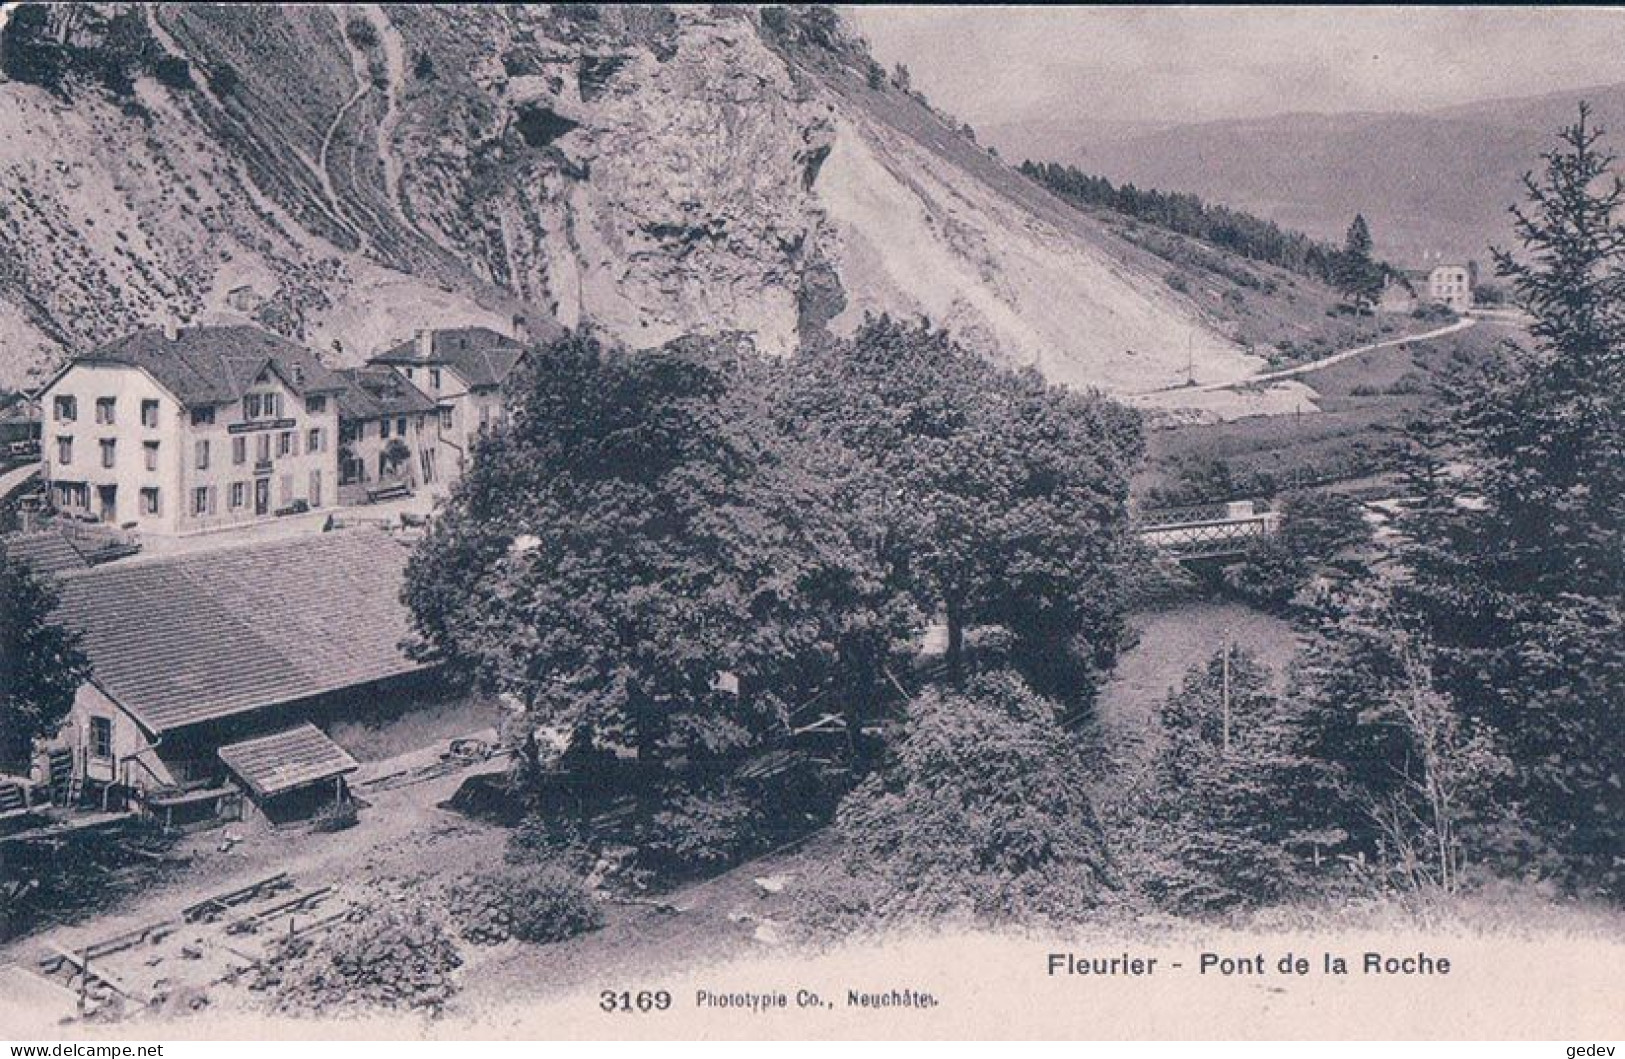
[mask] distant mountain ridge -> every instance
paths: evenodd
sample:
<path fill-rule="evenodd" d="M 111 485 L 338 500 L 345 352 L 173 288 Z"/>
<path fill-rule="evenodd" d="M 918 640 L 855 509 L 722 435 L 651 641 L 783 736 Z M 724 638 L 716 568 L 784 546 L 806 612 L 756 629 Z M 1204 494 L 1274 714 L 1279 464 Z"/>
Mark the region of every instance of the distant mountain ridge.
<path fill-rule="evenodd" d="M 1009 158 L 1065 162 L 1117 182 L 1195 193 L 1211 201 L 1244 209 L 1321 239 L 1338 240 L 1357 211 L 1369 220 L 1380 256 L 1399 263 L 1419 264 L 1435 257 L 1486 261 L 1489 246 L 1512 242 L 1508 207 L 1522 199 L 1520 179 L 1554 143 L 1557 130 L 1574 119 L 1579 101 L 1587 100 L 1616 150 L 1625 150 L 1625 87 L 1624 83 L 1527 97 L 1499 99 L 1410 113 L 1296 114 L 1162 127 L 1139 133 L 1105 132 L 1089 118 L 1079 119 L 1075 137 L 1065 131 L 1065 115 L 981 130 Z"/>

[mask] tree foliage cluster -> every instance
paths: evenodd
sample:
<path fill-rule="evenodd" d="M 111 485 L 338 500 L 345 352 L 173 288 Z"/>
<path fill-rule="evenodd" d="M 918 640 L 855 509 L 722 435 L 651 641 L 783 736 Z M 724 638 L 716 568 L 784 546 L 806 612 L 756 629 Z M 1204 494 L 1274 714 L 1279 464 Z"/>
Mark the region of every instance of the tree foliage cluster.
<path fill-rule="evenodd" d="M 1039 919 L 1067 920 L 1092 907 L 1109 881 L 1106 853 L 1085 784 L 1089 773 L 1074 736 L 1058 724 L 1055 704 L 1035 694 L 1017 674 L 1007 670 L 982 672 L 959 687 L 932 687 L 910 703 L 888 767 L 869 778 L 844 800 L 834 826 L 840 858 L 829 874 L 804 889 L 801 918 L 823 927 L 922 917 L 1030 924 Z"/>
<path fill-rule="evenodd" d="M 931 614 L 947 618 L 950 675 L 968 673 L 966 629 L 994 625 L 1006 631 L 1007 657 L 1041 690 L 1082 703 L 1116 646 L 1123 598 L 1113 571 L 1125 545 L 1127 477 L 1141 442 L 1136 418 L 1105 400 L 1049 388 L 1034 374 L 997 369 L 927 325 L 871 319 L 851 341 L 826 344 L 781 364 L 762 360 L 726 340 L 688 340 L 632 354 L 577 333 L 536 352 L 515 391 L 512 424 L 491 436 L 410 564 L 406 592 L 425 651 L 521 703 L 530 722 L 570 734 L 579 745 L 635 757 L 646 801 L 630 832 L 649 857 L 679 871 L 715 867 L 784 832 L 786 804 L 806 804 L 808 777 L 792 768 L 774 768 L 771 782 L 737 774 L 749 755 L 787 745 L 796 730 L 826 714 L 844 718 L 848 759 L 860 748 L 859 732 L 905 689 L 916 644 Z"/>
<path fill-rule="evenodd" d="M 1296 490 L 1281 496 L 1276 503 L 1281 522 L 1277 533 L 1252 539 L 1238 562 L 1225 566 L 1220 575 L 1227 590 L 1261 609 L 1278 614 L 1290 613 L 1303 591 L 1315 583 L 1362 570 L 1358 552 L 1370 543 L 1372 534 L 1359 502 L 1344 494 L 1328 491 Z"/>
<path fill-rule="evenodd" d="M 78 636 L 52 620 L 57 595 L 49 583 L 39 579 L 24 561 L 10 557 L 0 541 L 0 770 L 26 771 L 34 741 L 54 736 L 71 708 L 78 688 L 90 675 L 90 663 L 81 648 Z"/>
<path fill-rule="evenodd" d="M 1497 271 L 1532 318 L 1530 348 L 1517 348 L 1463 392 L 1443 430 L 1458 473 L 1452 484 L 1467 502 L 1422 505 L 1404 526 L 1414 543 L 1406 558 L 1415 576 L 1397 589 L 1398 602 L 1428 636 L 1439 687 L 1466 722 L 1493 730 L 1516 768 L 1501 796 L 1523 814 L 1533 833 L 1583 883 L 1616 896 L 1625 893 L 1625 758 L 1615 751 L 1625 726 L 1625 219 L 1625 189 L 1586 107 L 1562 133 L 1558 147 L 1544 155 L 1544 171 L 1525 177 L 1528 204 L 1513 210 L 1522 253 L 1496 252 Z"/>
<path fill-rule="evenodd" d="M 1364 313 L 1372 310 L 1381 296 L 1386 277 L 1386 269 L 1372 258 L 1373 243 L 1367 222 L 1362 215 L 1357 214 L 1348 229 L 1342 252 L 1333 259 L 1331 280 L 1353 310 Z"/>
<path fill-rule="evenodd" d="M 1302 890 L 1312 877 L 1308 868 L 1320 847 L 1336 845 L 1342 836 L 1317 817 L 1329 779 L 1330 764 L 1308 752 L 1297 712 L 1270 688 L 1271 674 L 1249 652 L 1226 645 L 1225 650 L 1189 671 L 1181 688 L 1169 695 L 1159 714 L 1162 734 L 1143 792 L 1128 802 L 1116 831 L 1125 872 L 1160 906 L 1181 913 L 1216 911 L 1265 904 Z"/>

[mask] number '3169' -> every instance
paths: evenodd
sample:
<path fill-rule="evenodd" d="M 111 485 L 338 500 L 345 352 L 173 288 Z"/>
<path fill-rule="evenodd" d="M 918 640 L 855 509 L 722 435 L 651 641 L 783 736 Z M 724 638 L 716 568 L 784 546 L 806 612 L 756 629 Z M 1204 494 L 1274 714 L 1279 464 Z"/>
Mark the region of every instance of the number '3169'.
<path fill-rule="evenodd" d="M 647 1013 L 669 1010 L 672 1001 L 670 993 L 666 990 L 620 991 L 601 991 L 599 1003 L 602 1010 L 611 1013 Z"/>

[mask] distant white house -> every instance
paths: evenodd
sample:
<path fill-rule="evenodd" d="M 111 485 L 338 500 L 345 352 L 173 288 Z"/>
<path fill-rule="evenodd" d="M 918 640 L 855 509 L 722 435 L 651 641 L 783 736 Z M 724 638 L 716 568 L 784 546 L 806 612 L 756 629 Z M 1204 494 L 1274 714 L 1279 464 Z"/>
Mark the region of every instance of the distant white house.
<path fill-rule="evenodd" d="M 1379 307 L 1388 311 L 1406 311 L 1429 305 L 1440 305 L 1462 314 L 1473 307 L 1476 267 L 1470 262 L 1466 264 L 1443 263 L 1423 268 L 1401 270 L 1397 278 L 1391 279 L 1385 288 Z"/>

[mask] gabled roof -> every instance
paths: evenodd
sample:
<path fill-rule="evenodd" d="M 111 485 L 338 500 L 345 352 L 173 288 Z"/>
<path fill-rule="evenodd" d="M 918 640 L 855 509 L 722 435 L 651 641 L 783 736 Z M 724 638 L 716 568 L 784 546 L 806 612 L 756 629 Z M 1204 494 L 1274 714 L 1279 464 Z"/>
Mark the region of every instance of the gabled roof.
<path fill-rule="evenodd" d="M 61 576 L 59 614 L 64 624 L 81 631 L 93 669 L 92 681 L 151 732 L 158 733 L 308 698 L 416 671 L 424 667 L 405 656 L 400 646 L 410 633 L 409 615 L 400 598 L 408 549 L 378 529 L 355 529 L 151 560 L 133 559 Z"/>
<path fill-rule="evenodd" d="M 418 339 L 405 341 L 374 357 L 370 362 L 376 364 L 424 366 L 442 364 L 450 367 L 472 387 L 500 386 L 527 352 L 519 341 L 484 327 L 466 327 L 430 331 L 427 350 Z"/>
<path fill-rule="evenodd" d="M 343 384 L 312 352 L 272 332 L 246 325 L 181 328 L 171 340 L 159 329 L 140 330 L 73 359 L 70 364 L 117 364 L 143 369 L 187 407 L 223 404 L 238 400 L 268 366 L 300 396 L 337 392 Z"/>
<path fill-rule="evenodd" d="M 335 373 L 346 386 L 336 397 L 340 420 L 368 420 L 401 415 L 433 413 L 437 404 L 397 371 L 389 367 L 340 369 Z"/>
<path fill-rule="evenodd" d="M 360 767 L 353 757 L 329 739 L 311 723 L 305 723 L 291 729 L 221 747 L 217 752 L 219 757 L 256 797 L 265 798 L 347 774 Z"/>

